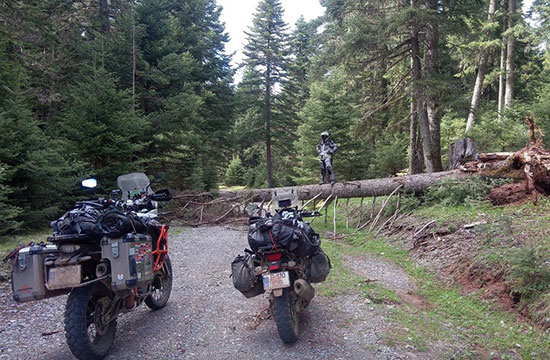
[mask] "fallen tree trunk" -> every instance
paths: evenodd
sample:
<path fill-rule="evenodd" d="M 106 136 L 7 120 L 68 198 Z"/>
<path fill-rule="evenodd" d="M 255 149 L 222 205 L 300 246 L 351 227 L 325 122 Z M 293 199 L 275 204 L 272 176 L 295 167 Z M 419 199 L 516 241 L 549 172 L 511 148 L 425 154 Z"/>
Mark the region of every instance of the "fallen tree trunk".
<path fill-rule="evenodd" d="M 391 194 L 397 187 L 402 186 L 401 191 L 408 193 L 423 192 L 429 187 L 444 179 L 456 179 L 466 177 L 469 175 L 459 170 L 453 170 L 451 171 L 386 178 L 355 181 L 347 181 L 343 183 L 337 183 L 332 186 L 328 184 L 324 185 L 309 185 L 290 187 L 266 189 L 249 189 L 241 191 L 220 191 L 220 197 L 234 197 L 249 196 L 251 201 L 259 202 L 264 201 L 269 201 L 273 191 L 294 189 L 300 200 L 309 200 L 316 196 L 322 198 L 326 198 L 331 195 L 343 198 L 381 196 Z"/>
<path fill-rule="evenodd" d="M 530 144 L 514 153 L 506 152 L 484 153 L 473 155 L 475 143 L 468 139 L 464 139 L 451 146 L 452 153 L 457 163 L 457 169 L 451 171 L 356 181 L 349 181 L 332 185 L 308 185 L 291 187 L 267 189 L 250 189 L 236 192 L 228 191 L 220 191 L 220 196 L 224 198 L 246 197 L 251 201 L 270 201 L 272 192 L 279 190 L 288 190 L 292 189 L 297 193 L 300 200 L 307 200 L 317 197 L 326 199 L 330 196 L 341 198 L 356 198 L 383 196 L 391 194 L 400 186 L 400 192 L 409 193 L 415 193 L 422 192 L 444 179 L 457 179 L 475 175 L 498 178 L 508 178 L 526 181 L 525 193 L 533 195 L 533 200 L 536 204 L 536 192 L 550 197 L 550 153 L 545 149 L 542 139 L 544 135 L 534 122 L 532 113 L 526 120 L 529 126 L 531 134 Z M 537 130 L 540 135 L 539 140 L 535 137 Z"/>

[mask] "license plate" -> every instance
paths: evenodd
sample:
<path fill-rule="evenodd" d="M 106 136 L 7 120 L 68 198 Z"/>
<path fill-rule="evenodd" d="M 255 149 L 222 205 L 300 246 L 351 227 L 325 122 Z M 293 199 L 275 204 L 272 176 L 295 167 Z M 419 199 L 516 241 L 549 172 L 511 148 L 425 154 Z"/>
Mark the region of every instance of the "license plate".
<path fill-rule="evenodd" d="M 81 265 L 73 265 L 71 266 L 65 266 L 49 268 L 48 271 L 48 276 L 46 284 L 47 290 L 52 290 L 70 288 L 81 284 Z"/>
<path fill-rule="evenodd" d="M 263 276 L 263 282 L 264 290 L 269 290 L 285 288 L 290 286 L 289 273 L 286 271 L 284 272 L 271 273 Z"/>

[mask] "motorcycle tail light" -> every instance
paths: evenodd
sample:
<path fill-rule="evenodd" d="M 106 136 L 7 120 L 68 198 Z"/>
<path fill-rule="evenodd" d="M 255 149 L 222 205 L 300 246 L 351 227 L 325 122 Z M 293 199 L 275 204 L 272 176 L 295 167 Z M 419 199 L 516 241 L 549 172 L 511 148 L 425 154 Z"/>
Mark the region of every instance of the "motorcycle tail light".
<path fill-rule="evenodd" d="M 277 261 L 281 259 L 282 257 L 282 253 L 279 252 L 275 253 L 267 254 L 267 260 L 270 261 Z"/>

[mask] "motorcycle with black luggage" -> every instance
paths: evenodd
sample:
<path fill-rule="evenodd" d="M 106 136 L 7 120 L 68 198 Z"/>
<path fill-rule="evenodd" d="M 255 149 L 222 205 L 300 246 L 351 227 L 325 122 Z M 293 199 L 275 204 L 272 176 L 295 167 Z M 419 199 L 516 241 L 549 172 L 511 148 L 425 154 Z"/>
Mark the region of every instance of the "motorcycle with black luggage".
<path fill-rule="evenodd" d="M 320 237 L 303 218 L 320 216 L 319 212 L 300 210 L 296 205 L 298 196 L 292 191 L 273 192 L 272 203 L 277 207 L 273 215 L 269 213 L 264 217 L 251 217 L 249 221 L 248 242 L 251 250 L 245 249 L 245 255 L 238 255 L 232 263 L 232 276 L 234 285 L 245 297 L 250 298 L 268 292 L 270 312 L 276 323 L 278 333 L 282 341 L 287 344 L 295 343 L 299 337 L 299 313 L 309 305 L 315 295 L 315 288 L 310 284 L 324 281 L 330 273 L 330 260 L 320 247 Z"/>
<path fill-rule="evenodd" d="M 11 258 L 13 299 L 20 303 L 68 294 L 64 317 L 66 341 L 71 352 L 77 359 L 101 359 L 107 356 L 114 341 L 118 314 L 135 310 L 142 302 L 155 311 L 166 305 L 171 293 L 173 272 L 168 252 L 168 225 L 158 222 L 157 201 L 169 201 L 171 197 L 169 190 L 151 192 L 151 183 L 145 173 L 133 173 L 117 177 L 118 190 L 111 191 L 110 197 L 77 202 L 71 210 L 52 223 L 53 235 L 47 239 L 49 243 L 33 244 L 13 252 Z M 82 182 L 83 187 L 93 188 L 98 185 L 96 179 L 87 179 Z"/>

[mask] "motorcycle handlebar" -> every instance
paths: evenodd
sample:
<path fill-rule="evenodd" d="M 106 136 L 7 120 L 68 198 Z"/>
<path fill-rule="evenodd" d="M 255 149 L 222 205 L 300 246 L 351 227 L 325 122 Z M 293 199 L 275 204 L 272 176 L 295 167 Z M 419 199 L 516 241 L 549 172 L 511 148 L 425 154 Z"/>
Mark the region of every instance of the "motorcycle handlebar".
<path fill-rule="evenodd" d="M 77 205 L 86 205 L 91 206 L 97 208 L 104 208 L 112 203 L 111 200 L 99 199 L 97 200 L 93 200 L 79 201 L 78 200 Z"/>
<path fill-rule="evenodd" d="M 172 195 L 168 189 L 164 189 L 151 194 L 144 194 L 144 197 L 138 196 L 128 200 L 118 200 L 116 198 L 101 198 L 94 200 L 85 200 L 76 202 L 76 205 L 80 206 L 85 205 L 93 207 L 97 209 L 105 209 L 111 206 L 113 206 L 122 210 L 131 211 L 139 211 L 145 209 L 152 210 L 156 208 L 156 207 L 153 201 L 168 201 L 172 199 Z"/>
<path fill-rule="evenodd" d="M 301 211 L 300 214 L 303 217 L 315 217 L 322 216 L 320 212 L 318 211 Z"/>

